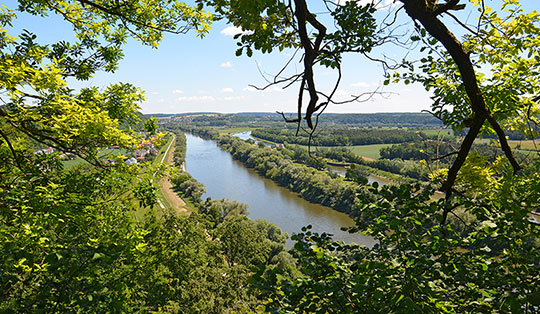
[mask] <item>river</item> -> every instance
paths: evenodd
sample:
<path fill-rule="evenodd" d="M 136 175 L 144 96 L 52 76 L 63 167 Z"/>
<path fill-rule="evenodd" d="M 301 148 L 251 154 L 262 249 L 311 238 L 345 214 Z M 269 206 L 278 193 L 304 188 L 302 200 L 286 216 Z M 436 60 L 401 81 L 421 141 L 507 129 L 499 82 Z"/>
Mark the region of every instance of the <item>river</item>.
<path fill-rule="evenodd" d="M 362 245 L 371 246 L 376 242 L 372 239 L 359 233 L 350 234 L 339 229 L 343 226 L 353 226 L 354 222 L 350 217 L 343 213 L 338 212 L 327 207 L 311 203 L 301 198 L 297 194 L 279 186 L 271 180 L 261 177 L 252 169 L 248 169 L 241 163 L 233 159 L 229 153 L 220 149 L 212 140 L 205 140 L 187 133 L 186 169 L 189 173 L 206 187 L 207 192 L 202 198 L 210 197 L 214 199 L 226 198 L 248 204 L 249 218 L 254 219 L 264 219 L 274 223 L 290 235 L 300 232 L 303 226 L 312 225 L 312 231 L 321 233 L 325 232 L 333 234 L 335 239 L 350 243 L 356 243 Z M 289 239 L 288 244 L 289 248 L 292 243 Z"/>

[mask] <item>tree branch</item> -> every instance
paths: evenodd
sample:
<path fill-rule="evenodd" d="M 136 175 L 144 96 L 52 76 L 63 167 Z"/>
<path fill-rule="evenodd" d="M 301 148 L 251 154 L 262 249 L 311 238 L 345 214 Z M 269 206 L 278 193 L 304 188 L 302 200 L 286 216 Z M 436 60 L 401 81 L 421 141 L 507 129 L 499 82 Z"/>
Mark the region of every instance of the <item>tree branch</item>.
<path fill-rule="evenodd" d="M 426 2 L 415 0 L 399 0 L 404 4 L 406 12 L 412 19 L 420 22 L 426 30 L 444 46 L 458 67 L 467 95 L 469 99 L 471 108 L 474 113 L 472 125 L 468 133 L 463 141 L 457 157 L 449 171 L 446 182 L 442 185 L 442 190 L 447 193 L 447 199 L 451 197 L 452 188 L 458 173 L 466 158 L 470 150 L 473 143 L 486 119 L 488 120 L 497 133 L 506 155 L 514 168 L 514 173 L 520 169 L 509 148 L 507 141 L 501 139 L 501 137 L 505 138 L 504 132 L 493 117 L 486 105 L 481 91 L 478 85 L 476 74 L 469 55 L 458 40 L 427 6 Z M 447 3 L 456 2 L 455 0 Z"/>
<path fill-rule="evenodd" d="M 3 133 L 1 129 L 0 132 L 0 134 L 7 144 L 13 156 L 18 168 L 22 171 L 23 171 L 22 164 L 13 147 L 9 139 L 6 134 Z"/>

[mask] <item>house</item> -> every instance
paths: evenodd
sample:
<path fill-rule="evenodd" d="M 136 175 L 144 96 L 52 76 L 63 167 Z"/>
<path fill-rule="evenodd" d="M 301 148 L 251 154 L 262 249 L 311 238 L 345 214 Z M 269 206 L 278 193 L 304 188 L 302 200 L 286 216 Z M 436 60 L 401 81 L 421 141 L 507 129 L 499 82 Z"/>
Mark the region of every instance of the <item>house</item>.
<path fill-rule="evenodd" d="M 143 157 L 144 159 L 144 156 L 149 152 L 145 150 L 136 150 L 133 152 L 133 156 L 136 158 Z"/>
<path fill-rule="evenodd" d="M 48 148 L 36 151 L 35 154 L 43 154 L 47 155 L 52 153 L 54 152 L 54 148 L 50 147 L 48 147 Z"/>
<path fill-rule="evenodd" d="M 138 162 L 136 161 L 138 160 L 133 157 L 132 157 L 128 159 L 124 162 L 128 165 L 137 164 Z"/>
<path fill-rule="evenodd" d="M 108 165 L 112 165 L 116 164 L 116 161 L 113 159 L 108 159 L 110 160 L 106 160 L 105 159 L 104 164 Z M 126 162 L 127 164 L 127 161 Z"/>

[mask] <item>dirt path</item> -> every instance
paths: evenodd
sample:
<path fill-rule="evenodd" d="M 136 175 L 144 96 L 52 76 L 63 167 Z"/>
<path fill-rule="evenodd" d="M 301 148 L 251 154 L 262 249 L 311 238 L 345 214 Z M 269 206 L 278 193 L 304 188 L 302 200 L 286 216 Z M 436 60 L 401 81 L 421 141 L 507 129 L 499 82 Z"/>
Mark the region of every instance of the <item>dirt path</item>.
<path fill-rule="evenodd" d="M 368 157 L 361 155 L 356 155 L 362 158 L 363 160 L 368 161 L 376 161 L 376 159 L 369 157 Z"/>
<path fill-rule="evenodd" d="M 172 185 L 168 178 L 169 177 L 163 177 L 160 182 L 160 187 L 163 196 L 170 207 L 174 209 L 178 213 L 186 213 L 188 212 L 185 206 L 186 204 L 178 195 L 174 190 Z M 162 161 L 163 162 L 169 165 L 172 165 L 173 161 L 174 143 L 175 145 L 176 137 L 177 136 L 173 135 L 174 137 L 171 146 L 166 155 Z"/>

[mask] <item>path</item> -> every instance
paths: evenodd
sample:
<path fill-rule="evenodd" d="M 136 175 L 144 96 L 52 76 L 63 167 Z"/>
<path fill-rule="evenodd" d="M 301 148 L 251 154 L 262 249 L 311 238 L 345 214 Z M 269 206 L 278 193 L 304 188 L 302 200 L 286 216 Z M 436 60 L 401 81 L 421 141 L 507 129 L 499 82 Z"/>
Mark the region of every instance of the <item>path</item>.
<path fill-rule="evenodd" d="M 169 177 L 164 177 L 159 182 L 161 193 L 164 199 L 173 210 L 178 213 L 186 213 L 188 212 L 185 207 L 186 203 L 182 200 L 174 190 L 172 185 L 168 178 Z M 173 139 L 169 145 L 160 162 L 160 165 L 165 162 L 169 165 L 171 165 L 173 161 L 174 144 L 176 140 L 176 136 L 173 134 Z M 164 208 L 163 204 L 160 201 L 159 205 Z"/>

